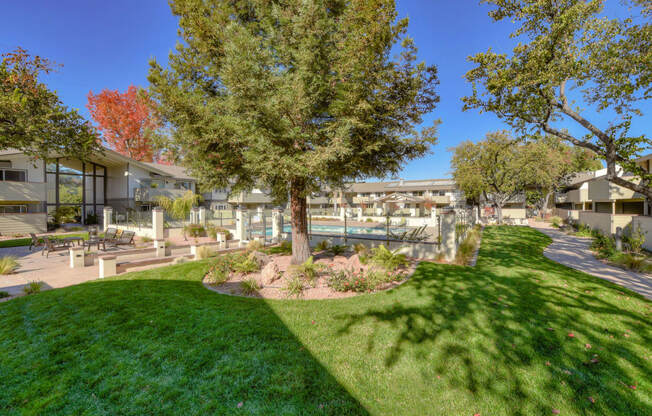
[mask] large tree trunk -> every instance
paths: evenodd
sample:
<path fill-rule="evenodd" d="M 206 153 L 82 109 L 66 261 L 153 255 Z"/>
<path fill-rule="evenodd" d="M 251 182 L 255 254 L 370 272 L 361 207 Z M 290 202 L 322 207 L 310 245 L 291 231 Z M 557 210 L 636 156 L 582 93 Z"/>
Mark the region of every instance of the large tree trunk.
<path fill-rule="evenodd" d="M 502 224 L 503 222 L 502 204 L 497 203 L 496 205 L 497 211 L 497 217 L 498 224 Z"/>
<path fill-rule="evenodd" d="M 553 192 L 551 191 L 547 193 L 546 194 L 543 201 L 542 213 L 542 217 L 545 218 L 545 216 L 549 211 L 549 204 L 550 198 L 553 194 Z"/>
<path fill-rule="evenodd" d="M 295 182 L 291 184 L 290 195 L 290 203 L 292 230 L 292 255 L 291 264 L 303 264 L 310 256 L 310 248 L 308 239 L 307 214 L 306 210 L 307 206 L 306 198 L 303 194 L 303 190 L 299 183 Z"/>

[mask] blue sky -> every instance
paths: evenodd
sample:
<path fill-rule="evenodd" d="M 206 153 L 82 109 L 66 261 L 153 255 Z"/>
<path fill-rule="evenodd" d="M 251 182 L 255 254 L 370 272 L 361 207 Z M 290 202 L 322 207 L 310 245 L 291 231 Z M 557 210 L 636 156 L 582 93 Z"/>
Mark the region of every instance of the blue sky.
<path fill-rule="evenodd" d="M 148 58 L 153 57 L 165 63 L 169 52 L 176 42 L 177 25 L 166 0 L 113 0 L 109 1 L 89 0 L 3 0 L 0 18 L 0 51 L 8 51 L 20 46 L 35 54 L 49 58 L 63 65 L 60 71 L 47 77 L 45 82 L 58 92 L 66 105 L 79 109 L 87 118 L 86 97 L 90 90 L 96 92 L 104 88 L 125 90 L 130 84 L 147 86 Z M 439 143 L 433 148 L 433 153 L 408 164 L 400 175 L 406 179 L 449 177 L 449 148 L 466 139 L 479 140 L 486 132 L 506 128 L 495 116 L 474 111 L 462 112 L 461 97 L 470 93 L 470 87 L 462 77 L 471 66 L 466 59 L 469 55 L 492 48 L 500 52 L 508 52 L 514 43 L 507 37 L 513 28 L 508 22 L 494 23 L 487 14 L 489 8 L 475 0 L 396 0 L 399 14 L 410 18 L 409 34 L 414 38 L 422 60 L 439 67 L 441 101 L 436 110 L 425 117 L 426 123 L 438 118 L 442 120 Z M 633 130 L 649 130 L 649 124 L 638 121 Z M 568 125 L 571 131 L 580 131 Z"/>

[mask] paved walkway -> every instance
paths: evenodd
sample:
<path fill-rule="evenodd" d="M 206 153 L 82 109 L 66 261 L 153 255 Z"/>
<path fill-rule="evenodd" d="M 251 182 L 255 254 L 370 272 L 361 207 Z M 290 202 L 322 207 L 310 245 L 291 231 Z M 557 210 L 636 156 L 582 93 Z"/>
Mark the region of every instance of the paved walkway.
<path fill-rule="evenodd" d="M 535 222 L 531 220 L 529 225 L 552 238 L 553 242 L 545 249 L 544 254 L 547 258 L 567 266 L 620 285 L 639 293 L 647 298 L 652 300 L 652 277 L 616 267 L 608 265 L 597 259 L 589 248 L 592 239 L 568 235 L 554 228 L 549 223 Z"/>

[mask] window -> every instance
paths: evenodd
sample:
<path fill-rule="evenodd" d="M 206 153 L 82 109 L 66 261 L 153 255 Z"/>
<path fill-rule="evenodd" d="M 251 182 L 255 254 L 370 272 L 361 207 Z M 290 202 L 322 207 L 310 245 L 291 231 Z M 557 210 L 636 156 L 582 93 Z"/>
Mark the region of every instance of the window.
<path fill-rule="evenodd" d="M 1 175 L 0 179 L 4 181 L 27 182 L 27 174 L 26 170 L 14 169 L 9 169 L 5 168 L 0 170 Z"/>
<path fill-rule="evenodd" d="M 0 214 L 7 214 L 22 213 L 26 213 L 27 211 L 27 206 L 25 205 L 0 205 Z"/>

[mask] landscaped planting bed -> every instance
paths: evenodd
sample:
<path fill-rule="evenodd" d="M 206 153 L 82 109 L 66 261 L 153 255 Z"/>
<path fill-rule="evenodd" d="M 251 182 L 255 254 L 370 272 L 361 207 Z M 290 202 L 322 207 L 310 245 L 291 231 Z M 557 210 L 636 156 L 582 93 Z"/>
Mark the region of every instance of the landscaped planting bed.
<path fill-rule="evenodd" d="M 309 299 L 319 299 L 349 297 L 361 293 L 368 293 L 392 288 L 405 281 L 415 268 L 416 264 L 401 254 L 387 250 L 384 246 L 369 251 L 363 246 L 357 246 L 355 250 L 347 246 L 336 246 L 330 247 L 326 244 L 318 246 L 314 255 L 301 265 L 291 265 L 291 247 L 286 245 L 263 251 L 258 247 L 251 247 L 245 252 L 226 254 L 212 260 L 204 281 L 215 291 L 227 294 L 278 299 L 290 297 Z"/>
<path fill-rule="evenodd" d="M 274 300 L 222 295 L 205 289 L 202 281 L 212 263 L 210 259 L 133 273 L 44 292 L 0 303 L 0 414 L 5 415 L 389 415 L 621 415 L 652 415 L 652 302 L 622 287 L 558 264 L 542 256 L 551 239 L 528 227 L 485 227 L 476 267 L 421 262 L 407 282 L 391 290 L 341 299 L 313 300 Z"/>

